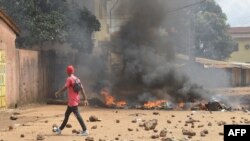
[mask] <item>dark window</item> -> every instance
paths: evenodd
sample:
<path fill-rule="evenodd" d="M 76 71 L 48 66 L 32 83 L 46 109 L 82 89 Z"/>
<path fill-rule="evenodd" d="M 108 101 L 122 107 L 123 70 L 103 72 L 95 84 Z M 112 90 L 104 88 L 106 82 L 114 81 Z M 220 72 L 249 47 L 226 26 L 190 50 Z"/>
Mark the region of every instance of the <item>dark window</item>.
<path fill-rule="evenodd" d="M 241 69 L 241 86 L 247 86 L 246 83 L 247 77 L 246 79 L 247 75 L 246 69 Z"/>
<path fill-rule="evenodd" d="M 239 45 L 240 44 L 236 43 L 234 45 L 234 50 L 232 51 L 239 51 Z"/>
<path fill-rule="evenodd" d="M 250 49 L 250 44 L 246 44 L 245 47 L 245 49 L 248 49 L 246 50 Z"/>

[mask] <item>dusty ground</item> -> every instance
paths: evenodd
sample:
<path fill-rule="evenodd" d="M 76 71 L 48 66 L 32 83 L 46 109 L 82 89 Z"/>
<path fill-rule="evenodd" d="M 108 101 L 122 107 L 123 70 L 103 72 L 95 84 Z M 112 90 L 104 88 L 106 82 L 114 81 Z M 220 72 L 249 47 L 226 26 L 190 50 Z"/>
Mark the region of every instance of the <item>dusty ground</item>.
<path fill-rule="evenodd" d="M 90 132 L 89 136 L 94 138 L 97 141 L 100 139 L 104 139 L 107 141 L 115 140 L 126 141 L 134 140 L 135 141 L 140 141 L 161 140 L 161 138 L 155 139 L 150 138 L 152 135 L 159 134 L 162 129 L 167 128 L 168 132 L 166 137 L 173 137 L 177 139 L 187 138 L 188 137 L 182 134 L 182 129 L 190 129 L 196 132 L 196 135 L 188 140 L 197 141 L 223 141 L 223 136 L 218 134 L 223 131 L 223 126 L 217 125 L 218 121 L 224 121 L 228 124 L 232 124 L 233 120 L 238 124 L 247 124 L 243 122 L 246 118 L 250 122 L 250 113 L 245 113 L 240 111 L 234 112 L 215 112 L 211 113 L 207 111 L 167 111 L 159 110 L 161 111 L 147 110 L 127 110 L 95 108 L 85 107 L 80 107 L 80 110 Z M 61 135 L 57 136 L 52 131 L 52 125 L 55 124 L 60 125 L 63 119 L 66 106 L 36 105 L 37 106 L 32 106 L 15 110 L 0 110 L 0 140 L 7 141 L 31 141 L 36 140 L 37 134 L 41 134 L 45 136 L 45 141 L 83 141 L 87 137 L 77 136 L 71 133 L 73 129 L 81 129 L 77 121 L 73 115 L 71 115 L 69 122 L 73 127 L 64 129 Z M 150 120 L 152 119 L 157 119 L 159 124 L 155 127 L 158 132 L 154 132 L 153 130 L 147 131 L 140 127 L 139 126 L 140 120 Z M 192 125 L 184 126 L 185 122 L 190 118 L 188 116 L 200 121 L 194 124 L 194 128 L 191 128 Z M 95 115 L 103 121 L 100 122 L 86 122 L 91 115 Z M 17 120 L 9 120 L 9 116 L 15 112 L 20 113 Z M 208 134 L 204 137 L 200 137 L 200 130 L 208 129 Z M 97 129 L 91 129 L 93 125 L 97 125 Z M 131 123 L 135 119 L 139 121 L 136 123 Z M 153 112 L 159 112 L 159 115 L 154 115 Z M 212 122 L 212 126 L 208 126 L 208 122 Z M 9 126 L 15 127 L 10 131 Z M 132 131 L 128 131 L 128 127 L 134 130 Z M 197 128 L 200 125 L 204 125 L 204 127 Z M 120 123 L 116 123 L 116 119 L 120 121 Z M 23 134 L 23 139 L 19 136 Z M 166 122 L 170 119 L 171 123 Z"/>

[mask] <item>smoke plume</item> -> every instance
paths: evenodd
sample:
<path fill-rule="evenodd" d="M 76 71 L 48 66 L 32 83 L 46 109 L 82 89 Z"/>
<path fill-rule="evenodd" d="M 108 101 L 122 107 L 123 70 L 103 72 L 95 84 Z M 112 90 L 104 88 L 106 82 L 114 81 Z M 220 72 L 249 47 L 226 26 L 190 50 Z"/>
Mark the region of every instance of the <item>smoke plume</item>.
<path fill-rule="evenodd" d="M 184 2 L 178 2 L 162 0 L 134 0 L 132 1 L 121 2 L 120 6 L 116 12 L 119 14 L 126 12 L 129 17 L 127 21 L 120 27 L 120 30 L 113 34 L 111 41 L 112 51 L 113 54 L 118 54 L 120 62 L 112 65 L 112 93 L 118 97 L 127 99 L 131 102 L 138 101 L 147 101 L 151 99 L 170 99 L 173 101 L 191 101 L 195 99 L 208 98 L 212 96 L 210 92 L 204 89 L 202 85 L 202 81 L 198 79 L 191 79 L 194 78 L 204 77 L 204 73 L 200 73 L 200 76 L 194 77 L 197 72 L 203 72 L 194 62 L 179 62 L 176 56 L 179 50 L 188 50 L 188 43 L 185 39 L 188 38 L 186 33 L 187 29 L 184 29 L 185 22 L 180 24 L 180 20 L 190 20 L 184 9 L 170 14 L 170 12 L 183 6 L 190 3 Z M 184 39 L 176 34 L 182 32 Z"/>

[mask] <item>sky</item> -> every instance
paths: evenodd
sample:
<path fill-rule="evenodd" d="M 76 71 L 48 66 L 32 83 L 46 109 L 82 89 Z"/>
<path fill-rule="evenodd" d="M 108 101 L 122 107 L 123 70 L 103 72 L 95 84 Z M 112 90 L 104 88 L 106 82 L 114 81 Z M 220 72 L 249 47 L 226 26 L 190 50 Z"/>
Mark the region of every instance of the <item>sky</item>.
<path fill-rule="evenodd" d="M 232 27 L 241 26 L 250 26 L 250 0 L 216 0 L 216 1 L 221 7 L 223 11 L 227 16 L 228 20 L 228 22 Z"/>

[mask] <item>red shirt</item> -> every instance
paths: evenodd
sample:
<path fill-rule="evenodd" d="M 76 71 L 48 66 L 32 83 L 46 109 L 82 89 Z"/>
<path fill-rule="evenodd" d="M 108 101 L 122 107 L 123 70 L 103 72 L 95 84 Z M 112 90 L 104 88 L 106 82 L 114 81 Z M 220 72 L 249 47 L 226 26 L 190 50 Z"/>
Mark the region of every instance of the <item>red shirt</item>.
<path fill-rule="evenodd" d="M 73 89 L 73 87 L 72 87 L 75 82 L 75 79 L 79 79 L 77 77 L 72 74 L 72 75 L 67 78 L 65 85 L 66 88 L 67 86 L 68 94 L 68 106 L 78 106 L 80 101 L 80 94 L 76 93 Z"/>

